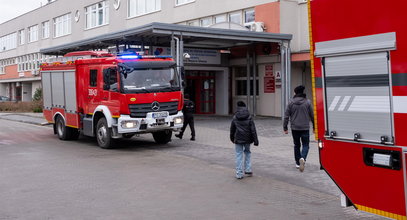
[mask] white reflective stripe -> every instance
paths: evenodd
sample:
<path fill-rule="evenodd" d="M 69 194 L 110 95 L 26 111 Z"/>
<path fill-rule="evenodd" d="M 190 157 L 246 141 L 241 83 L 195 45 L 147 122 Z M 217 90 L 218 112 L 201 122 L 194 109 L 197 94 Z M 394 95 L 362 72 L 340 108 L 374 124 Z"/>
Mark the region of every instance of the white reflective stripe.
<path fill-rule="evenodd" d="M 352 96 L 345 96 L 338 110 L 339 111 L 343 111 L 348 103 L 351 97 Z"/>
<path fill-rule="evenodd" d="M 393 100 L 394 112 L 397 113 L 407 113 L 407 96 L 393 96 Z"/>
<path fill-rule="evenodd" d="M 348 111 L 357 112 L 369 112 L 386 113 L 390 113 L 390 100 L 388 96 L 355 96 L 355 97 L 348 110 Z"/>
<path fill-rule="evenodd" d="M 328 110 L 329 111 L 333 111 L 337 105 L 341 96 L 335 96 Z"/>

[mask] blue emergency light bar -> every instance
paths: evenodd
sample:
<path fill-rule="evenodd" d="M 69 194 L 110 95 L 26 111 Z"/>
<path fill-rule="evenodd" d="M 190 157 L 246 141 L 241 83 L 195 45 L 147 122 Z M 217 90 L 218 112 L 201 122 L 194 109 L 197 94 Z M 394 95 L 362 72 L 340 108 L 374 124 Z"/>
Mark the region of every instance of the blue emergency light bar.
<path fill-rule="evenodd" d="M 131 54 L 127 54 L 125 55 L 118 55 L 118 58 L 121 59 L 150 59 L 159 58 L 163 59 L 168 58 L 172 58 L 172 56 L 166 55 L 157 56 L 153 55 L 143 55 Z"/>

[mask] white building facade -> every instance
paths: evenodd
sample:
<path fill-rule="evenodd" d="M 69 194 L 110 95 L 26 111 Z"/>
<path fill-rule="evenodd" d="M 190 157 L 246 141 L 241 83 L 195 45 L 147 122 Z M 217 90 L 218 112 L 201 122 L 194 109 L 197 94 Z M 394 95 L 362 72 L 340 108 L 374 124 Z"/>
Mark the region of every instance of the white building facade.
<path fill-rule="evenodd" d="M 16 101 L 31 101 L 36 89 L 41 87 L 41 77 L 39 72 L 40 62 L 46 62 L 50 57 L 39 53 L 41 49 L 53 47 L 135 27 L 155 22 L 214 28 L 223 26 L 227 23 L 243 30 L 290 34 L 294 35 L 290 43 L 291 52 L 291 88 L 301 84 L 305 85 L 311 99 L 311 82 L 307 4 L 302 0 L 298 1 L 288 0 L 225 0 L 221 1 L 213 0 L 86 0 L 73 2 L 66 0 L 57 0 L 6 22 L 0 24 L 0 95 L 7 96 Z M 197 104 L 197 114 L 210 114 L 227 115 L 233 113 L 237 100 L 248 101 L 246 78 L 247 68 L 246 49 L 242 48 L 232 48 L 227 51 L 214 51 L 220 57 L 208 61 L 197 63 L 186 63 L 186 80 L 187 86 L 185 90 Z M 258 115 L 281 117 L 281 82 L 279 78 L 281 72 L 280 57 L 278 44 L 253 48 L 255 52 L 256 84 L 256 108 L 250 107 Z M 203 48 L 185 48 L 191 51 L 200 49 L 208 53 L 212 52 Z"/>

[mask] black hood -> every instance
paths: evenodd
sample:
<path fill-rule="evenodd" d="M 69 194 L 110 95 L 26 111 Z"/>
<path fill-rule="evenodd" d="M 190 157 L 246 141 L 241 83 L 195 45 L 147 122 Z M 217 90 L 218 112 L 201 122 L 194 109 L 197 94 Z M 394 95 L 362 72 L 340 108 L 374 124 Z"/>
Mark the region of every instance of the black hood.
<path fill-rule="evenodd" d="M 239 120 L 245 120 L 249 118 L 250 116 L 250 114 L 247 108 L 245 107 L 238 107 L 236 113 L 235 112 L 235 117 Z"/>

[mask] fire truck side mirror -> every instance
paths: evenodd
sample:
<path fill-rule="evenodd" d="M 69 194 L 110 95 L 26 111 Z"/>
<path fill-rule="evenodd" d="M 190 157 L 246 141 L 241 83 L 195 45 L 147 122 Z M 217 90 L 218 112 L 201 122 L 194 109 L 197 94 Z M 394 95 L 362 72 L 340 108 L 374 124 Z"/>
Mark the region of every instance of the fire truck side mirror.
<path fill-rule="evenodd" d="M 109 90 L 110 88 L 110 83 L 109 85 L 110 77 L 110 69 L 108 68 L 109 69 L 104 69 L 103 72 L 103 82 L 104 80 L 103 89 L 105 90 Z"/>

